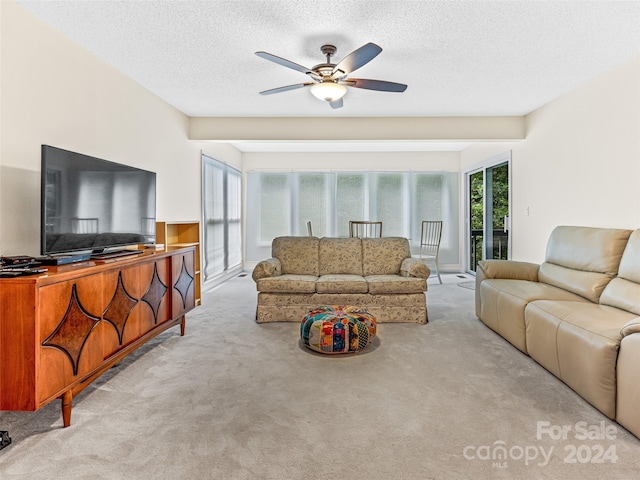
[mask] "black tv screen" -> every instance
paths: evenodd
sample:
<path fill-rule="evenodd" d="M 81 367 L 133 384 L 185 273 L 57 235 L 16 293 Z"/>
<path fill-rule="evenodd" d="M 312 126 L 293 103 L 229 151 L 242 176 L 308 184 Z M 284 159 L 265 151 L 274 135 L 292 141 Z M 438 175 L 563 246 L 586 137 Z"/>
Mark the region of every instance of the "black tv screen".
<path fill-rule="evenodd" d="M 43 144 L 41 162 L 41 254 L 48 255 L 82 251 L 103 252 L 110 249 L 127 245 L 155 243 L 156 173 L 65 150 Z"/>

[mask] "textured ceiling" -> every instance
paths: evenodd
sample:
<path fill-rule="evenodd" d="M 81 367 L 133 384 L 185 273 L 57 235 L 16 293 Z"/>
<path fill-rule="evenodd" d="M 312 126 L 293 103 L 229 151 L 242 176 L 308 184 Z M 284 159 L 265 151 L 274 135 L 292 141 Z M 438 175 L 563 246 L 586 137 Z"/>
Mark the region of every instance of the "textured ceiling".
<path fill-rule="evenodd" d="M 602 72 L 640 52 L 640 1 L 439 1 L 216 1 L 104 0 L 24 1 L 20 4 L 189 116 L 423 116 L 524 115 Z M 308 81 L 305 75 L 255 56 L 260 49 L 311 68 L 324 60 L 319 48 L 327 42 L 337 46 L 336 62 L 367 42 L 375 42 L 384 49 L 380 55 L 357 71 L 356 77 L 379 79 L 409 84 L 405 93 L 386 93 L 350 88 L 342 109 L 334 110 L 304 89 L 260 97 L 258 91 Z"/>

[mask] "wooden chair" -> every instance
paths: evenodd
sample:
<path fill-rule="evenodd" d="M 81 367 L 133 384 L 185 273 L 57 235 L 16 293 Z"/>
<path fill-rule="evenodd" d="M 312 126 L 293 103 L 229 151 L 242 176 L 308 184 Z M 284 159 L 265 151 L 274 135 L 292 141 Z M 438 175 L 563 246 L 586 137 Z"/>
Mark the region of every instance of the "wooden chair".
<path fill-rule="evenodd" d="M 441 239 L 443 221 L 422 221 L 420 249 L 419 255 L 422 260 L 433 259 L 437 276 L 440 284 L 442 284 L 438 263 L 439 259 L 439 250 Z"/>
<path fill-rule="evenodd" d="M 365 238 L 378 238 L 382 236 L 382 221 L 349 221 L 349 229 L 350 237 Z"/>
<path fill-rule="evenodd" d="M 71 225 L 73 233 L 98 233 L 99 231 L 98 226 L 99 218 L 81 218 L 75 217 L 71 219 Z"/>

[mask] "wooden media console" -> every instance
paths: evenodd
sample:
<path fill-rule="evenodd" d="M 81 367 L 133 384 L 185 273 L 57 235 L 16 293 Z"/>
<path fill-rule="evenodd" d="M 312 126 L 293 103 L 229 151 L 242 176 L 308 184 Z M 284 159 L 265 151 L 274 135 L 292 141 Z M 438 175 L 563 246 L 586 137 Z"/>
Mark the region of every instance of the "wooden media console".
<path fill-rule="evenodd" d="M 51 267 L 42 275 L 0 279 L 0 410 L 34 411 L 56 399 L 61 399 L 63 423 L 66 428 L 71 422 L 72 399 L 100 375 L 146 342 L 172 326 L 179 325 L 184 336 L 186 313 L 196 306 L 196 277 L 195 246 L 161 251 L 146 251 L 140 255 Z"/>

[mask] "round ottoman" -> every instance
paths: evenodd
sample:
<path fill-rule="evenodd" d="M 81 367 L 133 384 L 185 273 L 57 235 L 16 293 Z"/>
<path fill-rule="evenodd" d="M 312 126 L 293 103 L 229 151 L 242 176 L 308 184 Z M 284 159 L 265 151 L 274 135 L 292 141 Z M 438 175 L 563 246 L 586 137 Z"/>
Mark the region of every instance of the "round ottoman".
<path fill-rule="evenodd" d="M 301 321 L 301 339 L 308 348 L 318 352 L 331 354 L 352 353 L 360 351 L 371 343 L 376 333 L 376 320 L 369 312 L 362 308 L 351 306 L 344 306 L 326 305 L 312 309 Z"/>

